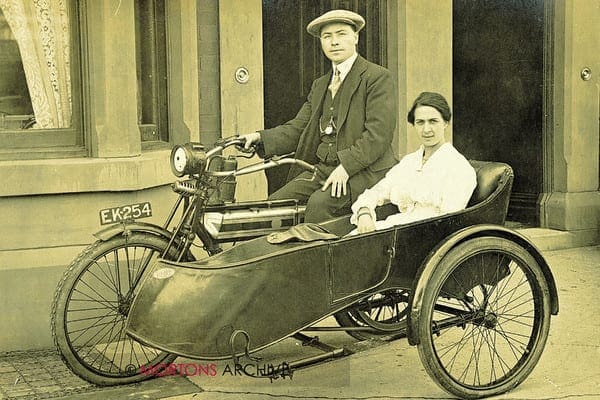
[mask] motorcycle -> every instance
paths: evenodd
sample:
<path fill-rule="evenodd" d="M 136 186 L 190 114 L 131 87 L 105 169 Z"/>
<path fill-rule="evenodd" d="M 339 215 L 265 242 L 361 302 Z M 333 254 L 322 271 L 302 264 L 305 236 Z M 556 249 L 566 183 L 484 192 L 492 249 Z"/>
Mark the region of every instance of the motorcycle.
<path fill-rule="evenodd" d="M 243 141 L 236 137 L 221 140 L 208 150 L 195 142 L 173 147 L 170 161 L 174 175 L 182 179 L 172 184 L 178 198 L 163 227 L 121 217 L 148 214 L 145 203 L 99 213 L 108 221 L 123 219 L 96 233 L 98 240 L 82 252 L 67 269 L 56 290 L 51 317 L 54 341 L 67 366 L 79 376 L 100 386 L 138 382 L 153 376 L 180 356 L 204 360 L 252 358 L 252 354 L 292 336 L 324 350 L 323 354 L 295 361 L 269 372 L 268 378 L 287 377 L 296 369 L 348 354 L 344 349 L 331 348 L 304 332 L 341 329 L 359 340 L 408 338 L 409 344 L 417 346 L 424 368 L 441 388 L 461 398 L 480 398 L 499 394 L 517 387 L 531 372 L 541 356 L 549 332 L 550 316 L 558 313 L 558 296 L 552 272 L 541 254 L 527 238 L 504 226 L 513 179 L 512 168 L 502 163 L 473 161 L 478 183 L 466 210 L 361 235 L 349 235 L 353 228 L 348 215 L 318 224 L 303 224 L 304 206 L 296 201 L 234 202 L 235 177 L 293 163 L 313 173 L 313 179 L 323 180 L 317 167 L 286 154 L 238 169 L 234 156 L 222 156 L 223 150 L 232 145 L 243 151 Z M 332 315 L 339 326 L 315 326 Z M 196 258 L 196 247 L 205 250 L 209 257 Z M 383 207 L 377 210 L 379 215 L 391 212 Z M 237 242 L 224 250 L 223 244 Z"/>

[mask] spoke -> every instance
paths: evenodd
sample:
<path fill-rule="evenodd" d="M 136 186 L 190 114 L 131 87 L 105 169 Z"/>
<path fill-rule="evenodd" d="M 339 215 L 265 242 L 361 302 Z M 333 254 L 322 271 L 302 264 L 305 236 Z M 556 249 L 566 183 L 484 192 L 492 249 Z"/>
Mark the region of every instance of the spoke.
<path fill-rule="evenodd" d="M 102 357 L 99 368 L 97 369 L 102 370 L 103 363 L 106 358 L 104 355 L 110 344 L 113 343 L 110 339 L 115 328 L 116 324 L 113 324 L 108 332 L 108 339 L 102 351 L 99 351 L 99 355 L 92 361 L 92 365 L 97 360 L 99 356 L 103 356 Z M 109 373 L 110 371 L 112 367 L 109 367 Z"/>
<path fill-rule="evenodd" d="M 510 322 L 524 326 L 531 327 L 531 322 L 524 322 L 519 320 L 523 319 L 533 321 L 535 320 L 535 315 L 528 315 L 534 312 L 533 310 L 529 310 L 520 315 L 516 314 L 504 314 L 498 315 L 498 320 L 502 319 L 505 323 Z"/>
<path fill-rule="evenodd" d="M 132 287 L 135 288 L 139 282 L 144 272 L 151 261 L 154 254 L 154 253 L 158 253 L 158 250 L 157 250 L 150 248 L 145 248 L 144 252 L 144 256 L 141 258 L 141 262 L 136 275 L 135 280 L 133 283 Z M 150 253 L 147 257 L 145 254 L 147 249 L 151 252 Z M 167 249 L 163 252 L 163 256 L 165 252 L 166 254 Z M 179 254 L 179 250 L 178 250 L 176 254 Z M 174 259 L 170 257 L 169 259 Z"/>
<path fill-rule="evenodd" d="M 373 320 L 378 321 L 379 319 L 379 317 L 383 309 L 384 308 L 381 307 L 377 308 L 377 311 L 375 317 L 376 318 L 372 318 Z"/>
<path fill-rule="evenodd" d="M 145 266 L 147 266 L 156 251 L 156 250 L 148 248 L 143 248 L 143 252 L 139 258 L 140 262 L 138 267 L 134 268 L 135 274 L 132 275 L 134 279 L 131 283 L 130 288 L 130 292 L 134 289 L 139 281 L 139 279 L 145 270 Z M 137 247 L 136 249 L 136 255 L 137 253 Z M 146 254 L 149 253 L 149 255 Z"/>
<path fill-rule="evenodd" d="M 452 340 L 452 343 L 444 346 L 436 346 L 437 352 L 440 357 L 446 356 L 450 351 L 458 346 L 461 346 L 456 353 L 458 353 L 464 346 L 467 341 L 473 336 L 474 332 L 474 328 L 475 327 L 471 326 L 467 329 L 463 329 L 463 333 L 461 338 L 457 340 Z M 440 342 L 442 338 L 441 334 L 436 341 L 434 338 L 434 341 Z M 447 333 L 451 330 L 448 329 L 443 332 Z M 440 351 L 444 352 L 440 354 Z"/>
<path fill-rule="evenodd" d="M 95 339 L 98 335 L 104 331 L 106 332 L 101 336 L 99 340 L 96 341 L 96 343 L 100 343 L 106 336 L 107 333 L 111 331 L 114 327 L 114 325 L 118 323 L 118 317 L 114 317 L 110 322 L 102 324 L 102 327 L 91 337 L 84 343 L 80 346 L 84 347 L 88 346 L 90 342 Z M 108 329 L 108 331 L 104 330 Z M 90 347 L 94 347 L 93 345 Z"/>
<path fill-rule="evenodd" d="M 87 317 L 76 319 L 71 319 L 65 322 L 68 324 L 89 320 L 102 319 L 106 317 L 108 317 L 117 316 L 121 314 L 117 312 L 118 313 L 106 314 L 102 316 Z"/>
<path fill-rule="evenodd" d="M 469 368 L 476 356 L 475 349 L 475 334 L 471 334 L 473 335 L 470 335 L 471 339 L 471 342 L 473 342 L 473 350 L 470 355 L 469 360 L 462 373 L 461 374 L 458 378 L 459 380 L 464 382 L 466 374 L 469 369 Z M 474 332 L 475 328 L 473 328 Z"/>
<path fill-rule="evenodd" d="M 105 310 L 108 308 L 108 309 L 112 309 L 112 307 L 89 307 L 91 308 L 72 309 L 66 310 L 67 313 L 81 312 L 86 311 Z"/>
<path fill-rule="evenodd" d="M 497 311 L 499 315 L 510 314 L 510 312 L 527 304 L 529 304 L 533 302 L 533 298 L 530 297 L 526 299 L 522 299 L 520 298 L 524 296 L 529 294 L 524 294 L 515 299 L 515 303 L 518 300 L 522 300 L 521 302 L 516 304 L 512 304 L 512 308 L 506 308 L 509 306 L 507 305 L 504 306 L 502 311 Z"/>
<path fill-rule="evenodd" d="M 129 251 L 129 247 L 126 247 L 125 250 L 127 262 L 127 274 L 129 291 L 131 290 L 132 286 L 132 273 L 131 269 L 136 267 L 135 266 L 135 258 L 137 247 L 137 246 L 133 248 L 133 258 L 134 262 L 132 266 Z"/>
<path fill-rule="evenodd" d="M 399 304 L 397 303 L 395 303 L 394 308 L 395 317 L 395 321 L 398 322 L 400 321 L 400 317 L 401 313 L 400 311 Z"/>
<path fill-rule="evenodd" d="M 151 358 L 147 355 L 145 350 L 146 346 L 141 345 L 140 348 L 145 357 L 147 361 L 147 362 L 151 360 Z M 158 353 L 156 354 L 155 354 L 154 358 L 155 358 Z"/>
<path fill-rule="evenodd" d="M 494 382 L 497 378 L 495 365 L 496 363 L 496 354 L 497 356 L 495 344 L 496 340 L 496 331 L 491 332 L 489 331 L 484 332 L 485 338 L 488 345 L 488 354 L 490 361 L 490 372 L 489 381 Z"/>
<path fill-rule="evenodd" d="M 79 332 L 83 332 L 71 341 L 71 342 L 75 342 L 77 340 L 82 336 L 84 332 L 89 330 L 93 328 L 104 326 L 113 322 L 104 322 L 100 323 L 103 319 L 108 318 L 115 317 L 115 319 L 117 318 L 119 314 L 105 314 L 107 315 L 97 317 L 98 321 L 90 326 L 87 326 L 87 327 L 66 332 L 68 336 L 70 336 L 75 333 Z"/>
<path fill-rule="evenodd" d="M 137 366 L 139 367 L 142 365 L 139 360 L 137 356 L 137 352 L 134 351 L 134 342 L 131 340 L 129 341 L 130 345 L 130 346 L 129 364 L 134 366 L 133 361 L 133 357 L 135 357 L 135 361 Z M 144 346 L 139 345 L 142 347 Z"/>
<path fill-rule="evenodd" d="M 122 363 L 123 359 L 123 355 L 125 351 L 125 346 L 129 339 L 124 335 L 125 324 L 122 324 L 121 328 L 118 334 L 114 339 L 118 339 L 115 350 L 113 356 L 112 363 L 117 368 L 117 372 L 123 372 L 123 365 Z M 119 364 L 114 363 L 118 353 L 119 355 Z M 119 353 L 119 344 L 121 344 L 122 349 Z"/>
<path fill-rule="evenodd" d="M 96 299 L 94 299 L 90 297 L 89 299 L 76 299 L 72 298 L 68 301 L 71 302 L 91 302 L 103 304 L 104 303 L 100 302 Z M 118 304 L 118 300 L 109 300 L 108 303 L 114 303 Z M 84 293 L 77 290 L 74 290 L 74 292 L 77 292 L 82 294 L 85 295 Z M 109 307 L 104 307 L 107 308 L 111 308 Z"/>
<path fill-rule="evenodd" d="M 83 280 L 79 281 L 86 286 L 93 292 L 101 299 L 106 303 L 110 304 L 110 300 L 107 299 L 99 293 L 92 287 Z M 80 293 L 85 296 L 91 299 L 93 298 L 77 288 L 74 288 L 73 291 L 76 292 Z M 98 301 L 101 305 L 103 303 L 99 301 Z"/>
<path fill-rule="evenodd" d="M 90 270 L 88 268 L 88 272 L 111 291 L 118 295 L 118 292 L 117 292 L 115 287 L 111 287 L 94 273 Z M 83 278 L 79 280 L 82 282 L 84 282 Z"/>
<path fill-rule="evenodd" d="M 114 327 L 115 324 L 118 318 L 114 318 L 113 320 L 106 324 L 97 332 L 83 344 L 79 347 L 83 348 L 87 347 L 90 342 L 104 330 L 109 326 Z M 85 359 L 89 354 L 92 350 L 96 350 L 95 345 L 90 345 L 89 348 L 88 352 L 81 359 Z M 105 337 L 108 332 L 105 332 L 96 343 L 97 344 Z M 92 362 L 92 363 L 95 362 L 95 358 Z"/>
<path fill-rule="evenodd" d="M 114 288 L 117 289 L 117 283 L 112 273 L 112 266 L 114 263 L 109 260 L 106 254 L 101 258 L 104 259 L 104 263 L 105 267 L 104 267 L 100 264 L 99 260 L 94 260 L 94 263 L 98 268 L 107 278 L 113 285 Z M 88 269 L 89 272 L 89 270 L 92 266 L 91 265 Z"/>
<path fill-rule="evenodd" d="M 474 327 L 471 327 L 468 332 L 465 328 L 462 338 L 449 348 L 447 354 L 453 348 L 457 349 L 454 354 L 450 359 L 450 364 L 448 370 L 449 374 L 453 370 L 459 355 L 468 344 L 470 339 L 474 336 Z"/>
<path fill-rule="evenodd" d="M 497 357 L 498 363 L 500 366 L 505 377 L 507 375 L 507 371 L 509 371 L 512 369 L 506 360 L 501 355 L 497 350 L 498 341 L 494 341 L 494 346 L 490 348 Z M 502 334 L 498 331 L 496 330 L 493 332 L 500 334 L 502 338 Z M 509 342 L 509 349 L 510 347 L 512 351 L 513 349 Z M 517 361 L 520 358 L 516 357 Z M 514 351 L 513 354 L 514 356 Z"/>
<path fill-rule="evenodd" d="M 121 282 L 120 272 L 119 265 L 120 265 L 119 261 L 119 257 L 118 250 L 120 249 L 115 249 L 114 253 L 115 261 L 115 272 L 117 285 L 118 295 L 122 297 Z"/>
<path fill-rule="evenodd" d="M 503 313 L 505 311 L 509 304 L 510 304 L 514 301 L 513 298 L 516 294 L 517 293 L 517 289 L 526 284 L 529 286 L 526 276 L 523 275 L 520 279 L 516 286 L 512 287 L 510 292 L 506 294 L 501 295 L 498 299 L 498 301 L 502 300 L 506 296 L 508 295 L 508 300 L 506 300 L 504 307 L 502 310 L 498 310 L 499 313 Z M 505 288 L 506 290 L 506 285 L 503 289 L 503 292 Z M 515 275 L 514 272 L 511 277 Z"/>
<path fill-rule="evenodd" d="M 510 332 L 506 332 L 501 324 L 498 324 L 498 328 L 497 330 L 500 335 L 505 339 L 506 343 L 510 346 L 513 351 L 513 355 L 515 353 L 514 349 L 519 350 L 516 346 L 513 345 L 513 342 L 518 344 L 522 346 L 523 350 L 527 348 L 528 344 L 521 341 L 514 337 L 515 336 L 522 336 L 526 338 L 530 338 L 532 336 L 528 336 L 512 334 Z"/>

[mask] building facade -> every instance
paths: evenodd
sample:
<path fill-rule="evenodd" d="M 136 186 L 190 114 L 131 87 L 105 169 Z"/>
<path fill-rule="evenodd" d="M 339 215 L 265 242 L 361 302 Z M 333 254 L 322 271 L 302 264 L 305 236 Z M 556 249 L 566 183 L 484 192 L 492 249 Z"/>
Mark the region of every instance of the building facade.
<path fill-rule="evenodd" d="M 570 233 L 580 245 L 600 242 L 600 124 L 600 34 L 600 0 L 513 1 L 485 0 L 480 2 L 421 0 L 300 0 L 294 3 L 280 0 L 52 0 L 48 9 L 24 0 L 0 0 L 0 210 L 0 306 L 6 328 L 0 335 L 0 351 L 51 347 L 49 315 L 54 290 L 64 269 L 83 248 L 96 239 L 91 235 L 100 229 L 99 209 L 149 200 L 154 213 L 150 221 L 161 225 L 175 198 L 169 187 L 174 179 L 168 162 L 171 145 L 192 140 L 210 144 L 220 137 L 250 132 L 292 117 L 314 78 L 329 69 L 318 49 L 318 42 L 303 31 L 307 22 L 324 11 L 337 7 L 356 10 L 367 18 L 367 28 L 361 34 L 359 45 L 362 54 L 390 68 L 398 83 L 398 154 L 410 152 L 418 145 L 405 118 L 411 102 L 423 90 L 437 90 L 450 100 L 456 114 L 449 137 L 468 157 L 510 162 L 519 181 L 511 210 L 516 220 Z M 508 18 L 504 24 L 515 23 L 509 30 L 486 21 L 487 32 L 479 32 L 464 22 L 496 12 L 502 15 L 536 9 L 529 19 Z M 241 200 L 266 198 L 267 191 L 265 177 L 257 176 L 239 180 L 236 197 Z M 248 81 L 241 83 L 234 78 L 241 67 L 248 72 Z M 494 40 L 515 45 L 485 49 Z M 503 120 L 524 121 L 519 125 L 502 125 Z M 514 3 L 515 10 L 507 10 L 505 3 Z M 474 108 L 487 102 L 490 108 Z M 468 8 L 479 2 L 479 9 Z"/>

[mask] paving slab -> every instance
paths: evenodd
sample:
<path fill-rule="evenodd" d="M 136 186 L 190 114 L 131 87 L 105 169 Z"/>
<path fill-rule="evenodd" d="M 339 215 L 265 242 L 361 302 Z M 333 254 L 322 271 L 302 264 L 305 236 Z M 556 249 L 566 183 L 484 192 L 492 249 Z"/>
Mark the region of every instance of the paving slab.
<path fill-rule="evenodd" d="M 117 399 L 156 399 L 200 392 L 202 390 L 189 380 L 182 376 L 174 376 L 151 380 L 138 384 L 125 385 L 117 387 L 99 387 L 91 384 L 74 375 L 65 365 L 58 354 L 53 350 L 33 350 L 6 353 L 0 354 L 0 399 L 15 400 L 50 399 L 72 400 L 79 399 L 94 400 Z"/>

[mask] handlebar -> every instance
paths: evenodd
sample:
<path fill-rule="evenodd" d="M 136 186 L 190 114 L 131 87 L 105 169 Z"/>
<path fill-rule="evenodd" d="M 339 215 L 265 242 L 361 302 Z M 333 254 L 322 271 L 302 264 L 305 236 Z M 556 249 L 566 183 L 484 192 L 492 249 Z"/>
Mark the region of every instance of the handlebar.
<path fill-rule="evenodd" d="M 231 146 L 235 146 L 241 151 L 252 155 L 244 156 L 236 155 L 236 157 L 252 157 L 256 151 L 256 147 L 253 145 L 251 150 L 247 149 L 242 149 L 246 141 L 238 136 L 233 136 L 218 140 L 210 150 L 204 150 L 204 146 L 199 143 L 187 143 L 183 145 L 178 145 L 174 147 L 171 153 L 171 166 L 173 171 L 176 176 L 181 177 L 185 175 L 196 175 L 202 173 L 208 176 L 219 177 L 234 177 L 248 174 L 282 165 L 296 165 L 305 170 L 313 173 L 316 179 L 322 178 L 322 173 L 313 165 L 305 161 L 293 158 L 294 153 L 287 154 L 278 156 L 274 156 L 261 162 L 249 165 L 238 169 L 223 171 L 217 171 L 211 170 L 211 162 L 222 156 L 222 151 Z"/>
<path fill-rule="evenodd" d="M 223 150 L 228 147 L 235 146 L 239 146 L 243 147 L 246 141 L 238 136 L 232 136 L 225 138 L 221 139 L 216 142 L 214 147 L 206 152 L 207 158 L 210 158 L 216 154 L 220 153 Z"/>
<path fill-rule="evenodd" d="M 274 157 L 263 162 L 250 165 L 231 171 L 207 171 L 212 176 L 220 177 L 237 176 L 244 175 L 268 169 L 282 165 L 297 165 L 310 172 L 317 173 L 321 173 L 316 167 L 309 163 L 298 159 L 292 158 L 288 156 L 278 157 Z"/>
<path fill-rule="evenodd" d="M 261 162 L 246 166 L 236 170 L 230 171 L 209 171 L 208 166 L 211 163 L 207 163 L 207 167 L 206 173 L 212 176 L 219 177 L 237 176 L 244 175 L 268 169 L 282 165 L 297 165 L 303 169 L 318 175 L 322 173 L 315 166 L 303 160 L 293 158 L 294 153 L 290 153 L 285 155 L 277 156 L 272 157 Z M 231 136 L 217 141 L 214 147 L 206 152 L 207 159 L 211 158 L 226 148 L 234 146 L 240 151 L 246 153 L 252 153 L 253 156 L 257 149 L 253 146 L 251 151 L 244 150 L 245 140 L 237 136 Z"/>

